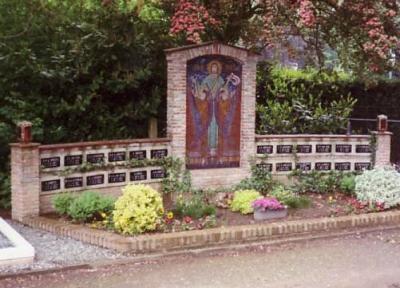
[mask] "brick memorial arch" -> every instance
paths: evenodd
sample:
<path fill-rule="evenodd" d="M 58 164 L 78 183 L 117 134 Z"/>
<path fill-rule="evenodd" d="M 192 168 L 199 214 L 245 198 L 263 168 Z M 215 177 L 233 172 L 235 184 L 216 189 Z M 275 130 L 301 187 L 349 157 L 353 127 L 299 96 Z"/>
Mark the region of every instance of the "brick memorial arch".
<path fill-rule="evenodd" d="M 249 162 L 255 151 L 255 103 L 256 67 L 258 55 L 242 48 L 227 45 L 216 42 L 212 42 L 199 45 L 195 45 L 166 50 L 168 65 L 167 136 L 171 138 L 171 153 L 175 156 L 186 160 L 186 167 L 191 170 L 194 186 L 215 185 L 230 185 L 239 181 L 249 174 Z"/>

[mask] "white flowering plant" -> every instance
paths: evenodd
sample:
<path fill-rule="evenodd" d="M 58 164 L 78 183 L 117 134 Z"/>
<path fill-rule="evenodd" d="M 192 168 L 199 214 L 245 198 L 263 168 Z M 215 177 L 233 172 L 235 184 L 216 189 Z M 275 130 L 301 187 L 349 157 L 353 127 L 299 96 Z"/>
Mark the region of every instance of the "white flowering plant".
<path fill-rule="evenodd" d="M 385 209 L 390 208 L 396 206 L 400 203 L 400 174 L 394 168 L 390 167 L 379 167 L 372 170 L 368 170 L 364 171 L 361 175 L 356 176 L 355 181 L 355 192 L 358 200 L 367 202 L 371 205 L 379 204 L 383 204 Z"/>

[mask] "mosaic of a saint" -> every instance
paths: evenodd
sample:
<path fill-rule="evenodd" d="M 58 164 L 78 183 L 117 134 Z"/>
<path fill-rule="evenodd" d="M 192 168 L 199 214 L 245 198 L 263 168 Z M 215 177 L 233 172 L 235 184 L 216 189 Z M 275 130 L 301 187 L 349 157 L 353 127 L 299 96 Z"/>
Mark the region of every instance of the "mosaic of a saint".
<path fill-rule="evenodd" d="M 187 126 L 187 167 L 192 168 L 235 167 L 239 166 L 240 133 L 240 111 L 241 77 L 241 65 L 232 59 L 220 56 L 207 56 L 194 59 L 188 63 L 188 73 L 187 77 L 188 81 L 187 101 L 188 105 Z"/>

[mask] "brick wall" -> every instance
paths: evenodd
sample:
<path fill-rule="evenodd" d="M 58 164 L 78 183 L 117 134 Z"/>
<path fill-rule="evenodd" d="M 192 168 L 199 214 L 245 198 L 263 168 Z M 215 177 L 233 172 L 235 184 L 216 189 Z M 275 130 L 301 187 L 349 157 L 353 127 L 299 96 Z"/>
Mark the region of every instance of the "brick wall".
<path fill-rule="evenodd" d="M 374 150 L 370 135 L 264 135 L 256 137 L 256 152 L 258 165 L 269 171 L 274 175 L 287 175 L 295 169 L 307 171 L 311 170 L 324 171 L 359 171 L 371 168 L 372 154 Z M 377 156 L 380 159 L 390 152 L 390 135 L 389 140 L 385 140 L 380 146 Z M 381 136 L 378 136 L 379 143 L 382 142 Z"/>

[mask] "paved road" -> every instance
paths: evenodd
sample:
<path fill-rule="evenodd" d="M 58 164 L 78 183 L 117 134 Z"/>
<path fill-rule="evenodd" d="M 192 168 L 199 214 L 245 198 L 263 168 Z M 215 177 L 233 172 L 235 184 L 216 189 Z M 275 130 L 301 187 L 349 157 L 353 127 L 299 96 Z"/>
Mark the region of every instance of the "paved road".
<path fill-rule="evenodd" d="M 26 277 L 21 279 L 0 281 L 0 287 L 13 287 L 74 288 L 78 287 L 87 288 L 127 288 L 138 287 L 143 288 L 154 287 L 167 288 L 186 287 L 195 288 L 217 287 L 242 288 L 249 287 L 298 288 L 302 287 L 313 288 L 333 287 L 338 288 L 344 287 L 359 288 L 400 288 L 400 230 L 386 232 L 377 232 L 364 235 L 356 235 L 333 239 L 318 240 L 301 243 L 269 247 L 260 247 L 250 250 L 197 257 L 189 256 L 166 260 L 161 263 L 132 264 L 113 267 L 101 268 L 85 271 L 76 271 L 47 275 Z"/>

